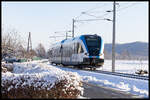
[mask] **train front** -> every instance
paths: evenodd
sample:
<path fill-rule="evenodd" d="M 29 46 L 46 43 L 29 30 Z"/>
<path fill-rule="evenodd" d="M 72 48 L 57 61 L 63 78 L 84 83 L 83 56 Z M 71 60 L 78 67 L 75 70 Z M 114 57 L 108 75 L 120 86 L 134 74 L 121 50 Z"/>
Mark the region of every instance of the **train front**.
<path fill-rule="evenodd" d="M 97 67 L 99 67 L 103 65 L 104 63 L 104 45 L 103 41 L 101 37 L 97 35 L 84 35 L 84 42 L 87 52 L 86 54 L 85 52 L 86 57 L 84 58 L 83 59 L 83 63 L 87 65 L 91 65 Z"/>

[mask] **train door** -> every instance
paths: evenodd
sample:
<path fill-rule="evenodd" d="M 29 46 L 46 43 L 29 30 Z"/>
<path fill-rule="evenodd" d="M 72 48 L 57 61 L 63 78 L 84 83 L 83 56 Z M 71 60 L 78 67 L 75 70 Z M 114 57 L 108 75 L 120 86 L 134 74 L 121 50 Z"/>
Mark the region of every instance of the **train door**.
<path fill-rule="evenodd" d="M 77 54 L 78 64 L 81 64 L 83 61 L 84 51 L 82 46 L 81 43 L 77 43 Z"/>
<path fill-rule="evenodd" d="M 73 48 L 73 52 L 71 60 L 72 64 L 76 65 L 80 64 L 83 60 L 84 52 L 83 54 L 84 51 L 82 45 L 78 42 L 76 42 L 72 45 L 74 45 Z"/>
<path fill-rule="evenodd" d="M 73 44 L 73 51 L 71 59 L 72 64 L 74 65 L 78 64 L 77 57 L 77 43 L 75 41 Z"/>
<path fill-rule="evenodd" d="M 62 64 L 63 51 L 63 48 L 61 44 L 60 51 L 60 64 Z"/>

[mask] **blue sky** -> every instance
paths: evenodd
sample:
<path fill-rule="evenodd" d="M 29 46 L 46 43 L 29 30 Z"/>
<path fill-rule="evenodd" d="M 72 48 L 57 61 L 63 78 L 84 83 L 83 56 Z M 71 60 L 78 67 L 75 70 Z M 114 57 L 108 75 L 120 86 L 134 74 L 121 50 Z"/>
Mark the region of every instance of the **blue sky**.
<path fill-rule="evenodd" d="M 31 32 L 32 44 L 34 49 L 38 44 L 38 43 L 42 43 L 45 47 L 47 49 L 48 49 L 50 45 L 65 38 L 61 37 L 55 39 L 53 38 L 49 38 L 49 36 L 58 36 L 62 35 L 65 36 L 65 32 L 59 32 L 62 31 L 71 30 L 72 28 L 72 18 L 76 18 L 76 20 L 85 19 L 95 19 L 99 16 L 103 17 L 98 17 L 103 19 L 106 18 L 112 19 L 112 12 L 104 16 L 103 15 L 109 12 L 105 12 L 108 10 L 112 10 L 113 5 L 112 7 L 113 2 L 2 2 L 2 26 L 4 29 L 11 28 L 15 28 L 23 38 L 26 42 L 27 41 L 28 33 Z M 116 43 L 126 43 L 138 41 L 148 42 L 148 2 L 116 2 L 120 4 L 115 6 L 117 11 L 118 10 L 116 14 Z M 111 43 L 112 41 L 112 23 L 111 21 L 101 20 L 97 20 L 99 21 L 81 22 L 75 23 L 76 26 L 75 31 L 75 36 L 77 36 L 83 34 L 96 34 L 101 35 L 105 43 Z M 91 16 L 90 16 L 86 14 L 81 14 L 81 12 L 85 12 L 96 17 Z M 54 33 L 54 32 L 58 32 L 59 33 Z"/>

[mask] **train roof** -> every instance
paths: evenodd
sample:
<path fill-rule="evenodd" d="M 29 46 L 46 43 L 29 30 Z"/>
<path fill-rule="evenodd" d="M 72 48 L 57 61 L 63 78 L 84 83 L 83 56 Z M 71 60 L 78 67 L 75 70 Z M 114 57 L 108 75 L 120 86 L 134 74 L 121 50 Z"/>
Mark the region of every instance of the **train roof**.
<path fill-rule="evenodd" d="M 94 34 L 96 35 L 80 35 L 80 36 L 68 39 L 65 39 L 60 42 L 62 43 L 72 41 L 78 39 L 80 39 L 85 36 L 97 36 L 99 35 Z M 100 37 L 101 36 L 99 36 L 99 37 Z"/>
<path fill-rule="evenodd" d="M 86 35 L 81 35 L 73 38 L 65 39 L 60 42 L 58 42 L 52 45 L 54 46 L 62 44 L 68 42 L 72 42 L 70 41 L 81 39 L 86 36 L 93 36 L 95 35 L 84 34 Z M 95 34 L 96 36 L 101 37 L 101 36 Z"/>

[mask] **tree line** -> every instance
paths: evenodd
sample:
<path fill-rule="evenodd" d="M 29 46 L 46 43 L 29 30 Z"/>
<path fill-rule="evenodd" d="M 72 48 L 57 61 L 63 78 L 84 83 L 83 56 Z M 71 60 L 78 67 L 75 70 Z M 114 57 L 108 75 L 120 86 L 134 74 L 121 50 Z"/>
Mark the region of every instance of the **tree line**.
<path fill-rule="evenodd" d="M 36 48 L 31 50 L 28 53 L 27 50 L 27 41 L 23 40 L 23 38 L 19 35 L 17 30 L 13 29 L 9 30 L 4 30 L 3 28 L 2 33 L 1 49 L 2 59 L 5 59 L 6 57 L 13 58 L 11 57 L 22 58 L 31 58 L 35 56 L 38 57 L 43 58 L 47 58 L 47 53 L 45 49 L 45 48 L 42 43 L 39 43 L 37 47 Z"/>

